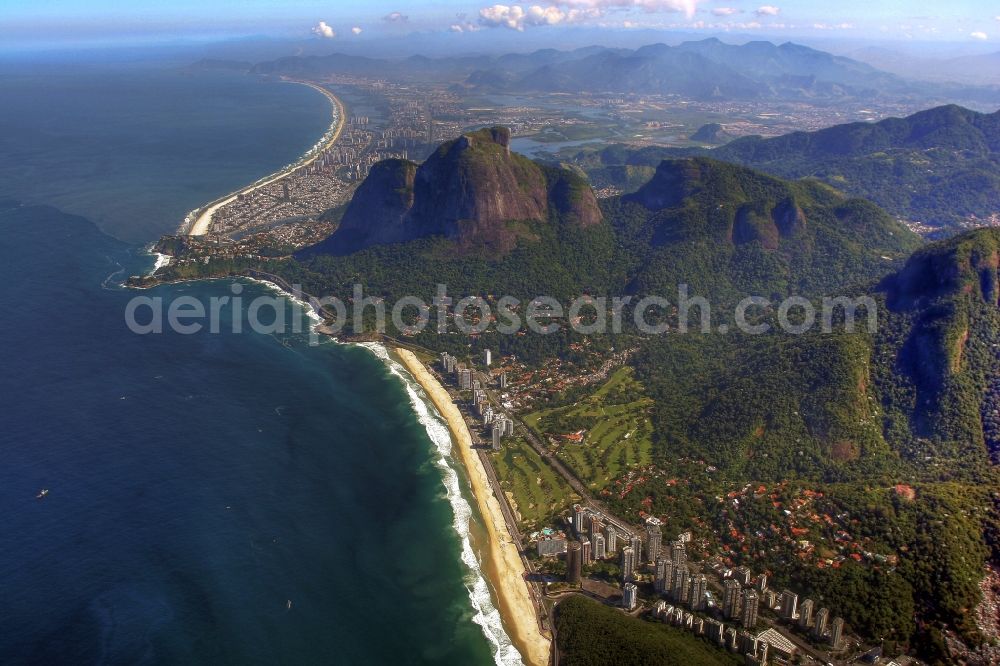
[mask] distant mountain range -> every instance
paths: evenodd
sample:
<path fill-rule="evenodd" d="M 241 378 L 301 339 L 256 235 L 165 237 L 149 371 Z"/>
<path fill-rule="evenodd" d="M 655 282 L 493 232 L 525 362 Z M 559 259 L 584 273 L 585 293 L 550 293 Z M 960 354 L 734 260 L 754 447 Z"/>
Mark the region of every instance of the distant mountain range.
<path fill-rule="evenodd" d="M 576 161 L 598 180 L 629 175 L 615 168 L 621 165 L 652 168 L 666 157 L 699 154 L 756 168 L 786 178 L 817 178 L 851 194 L 874 201 L 899 218 L 951 230 L 1000 221 L 1000 112 L 983 114 L 950 104 L 902 118 L 891 118 L 875 123 L 850 123 L 812 132 L 796 132 L 774 138 L 744 137 L 715 149 L 685 150 L 652 147 L 639 149 L 616 146 L 579 154 Z"/>
<path fill-rule="evenodd" d="M 893 75 L 883 73 L 868 65 L 791 43 L 776 45 L 765 41 L 751 42 L 738 46 L 726 44 L 715 38 L 694 42 L 687 42 L 675 47 L 659 44 L 642 47 L 633 51 L 605 50 L 558 62 L 548 63 L 523 73 L 506 69 L 499 63 L 489 70 L 489 78 L 480 73 L 471 75 L 469 83 L 482 86 L 485 78 L 489 86 L 511 90 L 572 91 L 678 94 L 699 98 L 752 98 L 775 97 L 806 98 L 853 95 L 915 92 L 914 86 Z"/>
<path fill-rule="evenodd" d="M 943 58 L 927 58 L 909 55 L 888 49 L 877 47 L 867 47 L 853 52 L 849 56 L 875 67 L 904 77 L 928 81 L 948 81 L 972 85 L 1000 85 L 1000 51 L 989 53 Z"/>
<path fill-rule="evenodd" d="M 433 58 L 418 56 L 392 60 L 340 54 L 324 56 L 293 56 L 259 64 L 249 69 L 257 74 L 305 77 L 321 77 L 336 73 L 409 80 L 446 82 L 477 91 L 594 92 L 656 94 L 677 94 L 699 99 L 780 99 L 813 100 L 893 96 L 951 98 L 983 101 L 1000 100 L 998 90 L 912 82 L 859 61 L 788 42 L 778 45 L 762 40 L 734 46 L 713 38 L 674 45 L 654 44 L 635 49 L 589 47 L 568 51 L 545 49 L 526 54 Z"/>

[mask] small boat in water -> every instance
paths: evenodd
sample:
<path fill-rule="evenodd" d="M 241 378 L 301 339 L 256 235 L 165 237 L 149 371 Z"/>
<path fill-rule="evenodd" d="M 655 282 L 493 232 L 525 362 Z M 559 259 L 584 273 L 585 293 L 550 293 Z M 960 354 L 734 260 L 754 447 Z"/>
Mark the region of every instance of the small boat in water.
<path fill-rule="evenodd" d="M 49 493 L 49 489 L 42 489 L 38 494 L 35 499 L 42 499 L 46 497 Z"/>

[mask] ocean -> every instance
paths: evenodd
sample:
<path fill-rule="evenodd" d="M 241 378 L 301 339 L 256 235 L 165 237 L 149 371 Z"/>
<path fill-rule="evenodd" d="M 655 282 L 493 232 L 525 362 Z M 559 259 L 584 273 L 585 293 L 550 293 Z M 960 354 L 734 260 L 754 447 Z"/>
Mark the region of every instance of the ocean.
<path fill-rule="evenodd" d="M 6 317 L 0 339 L 0 664 L 506 664 L 520 661 L 502 628 L 474 554 L 476 522 L 446 430 L 407 375 L 380 350 L 327 342 L 312 347 L 306 334 L 233 333 L 225 309 L 221 333 L 138 335 L 127 330 L 123 313 L 130 298 L 228 295 L 233 282 L 220 280 L 165 286 L 139 294 L 121 287 L 121 280 L 153 266 L 143 245 L 175 228 L 188 210 L 292 162 L 321 136 L 330 121 L 327 101 L 309 88 L 233 75 L 116 67 L 40 73 L 6 66 L 0 74 L 0 306 Z M 242 282 L 246 299 L 275 292 L 260 283 Z M 289 318 L 301 315 L 282 297 Z"/>

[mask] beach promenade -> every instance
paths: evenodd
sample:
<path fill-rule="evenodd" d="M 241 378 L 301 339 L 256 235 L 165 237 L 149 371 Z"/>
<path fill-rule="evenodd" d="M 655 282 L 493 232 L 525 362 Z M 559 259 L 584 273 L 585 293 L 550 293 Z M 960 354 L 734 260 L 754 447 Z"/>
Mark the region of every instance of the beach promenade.
<path fill-rule="evenodd" d="M 484 521 L 488 539 L 488 552 L 484 568 L 496 592 L 501 615 L 509 635 L 525 661 L 532 666 L 547 666 L 550 660 L 551 640 L 540 632 L 537 614 L 525 577 L 526 570 L 517 544 L 508 531 L 500 499 L 495 495 L 484 465 L 472 447 L 472 437 L 464 418 L 447 391 L 410 350 L 398 348 L 393 351 L 431 400 L 448 425 L 455 448 L 466 470 L 479 511 Z"/>

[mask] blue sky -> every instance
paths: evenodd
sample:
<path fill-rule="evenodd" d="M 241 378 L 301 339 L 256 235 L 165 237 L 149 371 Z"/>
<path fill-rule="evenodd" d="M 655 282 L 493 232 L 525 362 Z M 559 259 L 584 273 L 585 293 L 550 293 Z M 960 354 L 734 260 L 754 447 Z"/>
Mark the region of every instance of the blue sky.
<path fill-rule="evenodd" d="M 805 36 L 838 36 L 853 39 L 944 41 L 1000 45 L 1000 3 L 983 0 L 788 0 L 533 0 L 495 4 L 489 1 L 441 0 L 437 2 L 302 0 L 3 0 L 0 12 L 0 41 L 60 43 L 102 42 L 254 35 L 336 41 L 423 32 L 439 32 L 466 36 L 471 45 L 497 31 L 543 37 L 541 31 L 552 33 L 580 28 L 623 31 L 643 28 L 691 32 Z"/>

